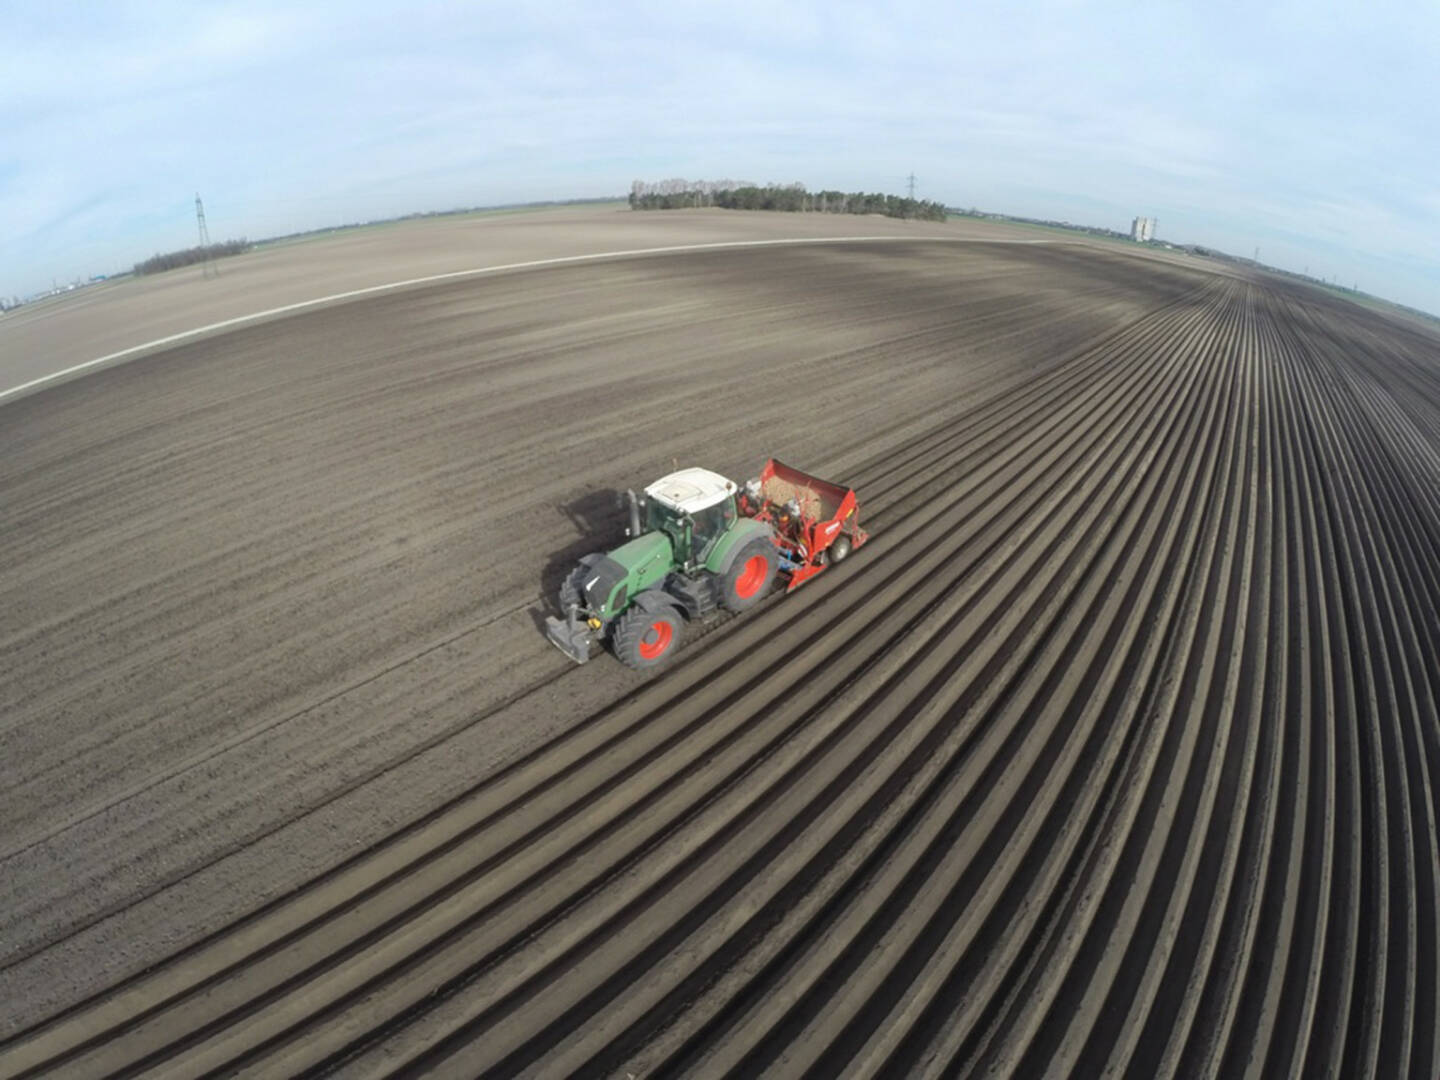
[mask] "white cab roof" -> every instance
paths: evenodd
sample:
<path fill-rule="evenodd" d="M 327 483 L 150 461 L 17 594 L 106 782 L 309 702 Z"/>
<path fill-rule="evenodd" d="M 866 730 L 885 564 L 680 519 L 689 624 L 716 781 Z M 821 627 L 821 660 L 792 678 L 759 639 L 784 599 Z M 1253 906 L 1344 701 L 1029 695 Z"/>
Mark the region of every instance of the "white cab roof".
<path fill-rule="evenodd" d="M 694 467 L 680 470 L 663 477 L 648 486 L 645 490 L 646 497 L 654 498 L 666 505 L 684 512 L 695 513 L 712 506 L 737 490 L 736 484 L 717 473 L 703 468 Z"/>

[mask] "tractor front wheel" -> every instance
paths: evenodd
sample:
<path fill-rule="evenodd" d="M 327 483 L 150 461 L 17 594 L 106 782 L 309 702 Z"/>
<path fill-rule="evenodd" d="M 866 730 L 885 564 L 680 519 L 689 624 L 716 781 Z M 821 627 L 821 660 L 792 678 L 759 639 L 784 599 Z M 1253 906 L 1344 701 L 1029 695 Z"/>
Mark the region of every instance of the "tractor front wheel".
<path fill-rule="evenodd" d="M 633 605 L 620 618 L 614 631 L 613 646 L 616 656 L 629 667 L 638 670 L 649 670 L 659 667 L 671 659 L 678 650 L 684 625 L 679 613 L 672 609 L 647 612 Z"/>
<path fill-rule="evenodd" d="M 744 546 L 721 578 L 721 596 L 725 607 L 732 612 L 740 613 L 753 607 L 764 597 L 773 582 L 778 564 L 778 557 L 774 545 L 766 539 L 755 539 Z"/>
<path fill-rule="evenodd" d="M 593 553 L 583 557 L 561 585 L 559 591 L 559 601 L 562 612 L 567 612 L 572 604 L 584 606 L 584 584 L 592 566 L 604 556 L 600 553 Z"/>

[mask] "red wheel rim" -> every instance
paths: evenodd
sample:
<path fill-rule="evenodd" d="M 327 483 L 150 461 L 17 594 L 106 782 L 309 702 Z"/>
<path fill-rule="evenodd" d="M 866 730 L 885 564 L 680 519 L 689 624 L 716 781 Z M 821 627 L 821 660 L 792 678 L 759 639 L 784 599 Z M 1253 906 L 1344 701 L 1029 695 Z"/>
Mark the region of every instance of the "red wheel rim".
<path fill-rule="evenodd" d="M 643 659 L 654 659 L 664 653 L 670 645 L 673 639 L 673 629 L 667 621 L 657 619 L 650 627 L 642 639 L 639 646 L 639 653 Z"/>
<path fill-rule="evenodd" d="M 741 574 L 736 580 L 735 589 L 740 598 L 749 598 L 759 591 L 766 577 L 768 569 L 768 562 L 765 557 L 757 554 L 748 559 Z"/>

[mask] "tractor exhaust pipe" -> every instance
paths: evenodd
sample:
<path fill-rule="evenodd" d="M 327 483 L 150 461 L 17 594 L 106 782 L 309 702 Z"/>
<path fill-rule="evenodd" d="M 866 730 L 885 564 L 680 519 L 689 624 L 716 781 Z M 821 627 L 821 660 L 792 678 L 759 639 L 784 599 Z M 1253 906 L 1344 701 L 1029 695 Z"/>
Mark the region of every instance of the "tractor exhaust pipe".
<path fill-rule="evenodd" d="M 627 531 L 627 536 L 634 538 L 641 536 L 641 518 L 638 498 L 633 489 L 627 489 L 625 494 L 628 502 L 629 525 Z"/>

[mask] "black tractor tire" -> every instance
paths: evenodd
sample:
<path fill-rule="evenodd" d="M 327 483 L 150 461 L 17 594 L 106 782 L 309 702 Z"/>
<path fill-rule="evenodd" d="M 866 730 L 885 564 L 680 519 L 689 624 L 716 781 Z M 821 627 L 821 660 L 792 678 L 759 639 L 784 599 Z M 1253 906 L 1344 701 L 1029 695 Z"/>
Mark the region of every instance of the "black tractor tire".
<path fill-rule="evenodd" d="M 668 607 L 649 612 L 633 604 L 620 617 L 615 626 L 612 641 L 612 647 L 618 659 L 632 669 L 643 671 L 654 670 L 669 662 L 679 650 L 684 631 L 684 621 L 677 610 Z"/>
<path fill-rule="evenodd" d="M 721 602 L 727 610 L 736 613 L 747 611 L 761 601 L 773 585 L 779 561 L 778 554 L 774 546 L 768 539 L 758 538 L 748 542 L 737 554 L 727 571 L 719 577 Z"/>
<path fill-rule="evenodd" d="M 833 566 L 844 560 L 850 553 L 852 549 L 852 542 L 849 536 L 842 534 L 829 547 L 826 552 L 828 565 Z"/>
<path fill-rule="evenodd" d="M 561 585 L 559 591 L 560 610 L 567 614 L 572 604 L 584 606 L 583 586 L 587 575 L 592 565 L 604 556 L 600 553 L 593 553 L 583 557 Z"/>

